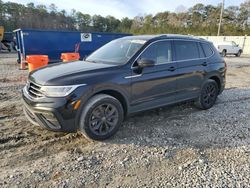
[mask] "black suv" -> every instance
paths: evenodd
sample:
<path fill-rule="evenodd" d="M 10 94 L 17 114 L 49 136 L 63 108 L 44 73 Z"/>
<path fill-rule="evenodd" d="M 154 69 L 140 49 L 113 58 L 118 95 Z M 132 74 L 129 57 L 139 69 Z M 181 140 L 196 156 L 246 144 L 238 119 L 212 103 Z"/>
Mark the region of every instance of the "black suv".
<path fill-rule="evenodd" d="M 93 53 L 83 61 L 54 64 L 48 66 L 32 72 L 29 76 L 27 84 L 23 90 L 24 111 L 29 120 L 34 124 L 40 125 L 54 131 L 73 132 L 80 130 L 92 139 L 101 140 L 105 139 L 113 135 L 119 128 L 125 116 L 133 113 L 189 100 L 194 101 L 197 106 L 202 109 L 208 109 L 214 105 L 217 97 L 223 91 L 225 84 L 225 80 L 226 64 L 212 44 L 206 40 L 190 36 L 174 35 L 147 35 L 143 36 L 131 36 L 118 39 L 111 42 L 105 45 Z"/>

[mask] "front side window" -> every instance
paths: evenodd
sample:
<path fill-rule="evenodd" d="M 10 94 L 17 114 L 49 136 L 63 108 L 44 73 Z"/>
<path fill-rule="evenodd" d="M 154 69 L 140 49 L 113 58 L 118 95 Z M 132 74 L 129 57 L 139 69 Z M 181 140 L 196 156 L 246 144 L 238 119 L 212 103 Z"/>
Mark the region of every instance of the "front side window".
<path fill-rule="evenodd" d="M 140 59 L 147 59 L 155 61 L 156 64 L 161 64 L 168 63 L 172 61 L 172 54 L 171 41 L 160 41 L 152 44 L 144 51 L 140 57 Z"/>
<path fill-rule="evenodd" d="M 122 39 L 122 38 L 110 42 L 97 50 L 91 54 L 87 59 L 86 57 L 86 61 L 91 62 L 101 63 L 108 64 L 112 64 L 119 65 L 127 63 L 130 58 L 143 46 L 146 41 L 145 40 L 137 39 Z"/>
<path fill-rule="evenodd" d="M 232 42 L 232 46 L 237 46 L 237 45 L 233 40 Z"/>
<path fill-rule="evenodd" d="M 199 58 L 199 54 L 198 47 L 196 43 L 197 42 L 189 41 L 175 41 L 175 46 L 176 56 L 177 60 L 184 60 L 195 59 Z"/>

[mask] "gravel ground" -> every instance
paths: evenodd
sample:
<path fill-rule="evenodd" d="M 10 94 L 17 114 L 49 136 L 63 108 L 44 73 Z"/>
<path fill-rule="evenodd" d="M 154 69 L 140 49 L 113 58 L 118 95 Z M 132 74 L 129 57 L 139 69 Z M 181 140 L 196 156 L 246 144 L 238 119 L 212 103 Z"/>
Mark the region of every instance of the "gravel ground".
<path fill-rule="evenodd" d="M 250 79 L 250 57 L 237 58 L 233 57 L 224 58 L 228 64 L 227 83 L 225 91 L 220 95 L 216 104 L 211 110 L 201 111 L 194 108 L 191 102 L 149 111 L 129 117 L 124 122 L 119 132 L 112 138 L 104 142 L 97 142 L 87 139 L 80 134 L 67 134 L 51 132 L 29 123 L 23 114 L 20 92 L 26 81 L 28 72 L 18 70 L 15 54 L 0 54 L 0 187 L 151 187 L 250 187 Z"/>

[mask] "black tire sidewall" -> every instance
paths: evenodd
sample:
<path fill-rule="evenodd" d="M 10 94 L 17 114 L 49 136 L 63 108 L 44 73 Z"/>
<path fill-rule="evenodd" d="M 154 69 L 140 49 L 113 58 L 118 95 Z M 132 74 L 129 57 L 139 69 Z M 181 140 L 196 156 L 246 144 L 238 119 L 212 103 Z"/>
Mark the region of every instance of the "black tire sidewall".
<path fill-rule="evenodd" d="M 223 50 L 222 52 L 222 56 L 225 57 L 226 57 L 226 50 Z"/>
<path fill-rule="evenodd" d="M 123 110 L 122 106 L 119 101 L 112 97 L 106 96 L 108 97 L 102 98 L 93 104 L 90 108 L 87 109 L 83 109 L 83 112 L 82 112 L 79 124 L 80 126 L 80 130 L 90 138 L 96 140 L 104 140 L 114 135 L 118 130 L 123 121 Z M 111 104 L 115 106 L 118 112 L 118 121 L 116 125 L 113 129 L 112 131 L 105 135 L 98 135 L 93 132 L 90 128 L 89 125 L 90 125 L 89 122 L 90 117 L 94 109 L 98 106 L 105 103 Z M 85 117 L 82 117 L 83 116 Z"/>
<path fill-rule="evenodd" d="M 219 91 L 217 83 L 213 80 L 207 80 L 202 87 L 200 96 L 199 100 L 200 100 L 201 107 L 204 109 L 208 109 L 210 108 L 215 104 Z M 216 93 L 217 93 L 214 102 L 209 105 L 206 104 L 203 99 L 203 96 L 206 88 L 209 84 L 213 84 L 214 85 L 216 89 Z"/>

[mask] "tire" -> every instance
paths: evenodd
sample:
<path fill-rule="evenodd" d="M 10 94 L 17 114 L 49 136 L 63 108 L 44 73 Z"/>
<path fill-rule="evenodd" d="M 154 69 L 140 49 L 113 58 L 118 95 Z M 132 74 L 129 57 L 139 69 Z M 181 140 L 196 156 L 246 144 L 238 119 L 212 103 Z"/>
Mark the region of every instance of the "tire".
<path fill-rule="evenodd" d="M 203 85 L 201 89 L 200 95 L 196 102 L 195 103 L 196 107 L 200 109 L 205 110 L 210 108 L 215 104 L 217 97 L 219 93 L 218 85 L 217 85 L 216 81 L 212 80 L 213 79 L 208 79 Z"/>
<path fill-rule="evenodd" d="M 242 52 L 239 50 L 237 54 L 235 54 L 236 57 L 240 57 Z"/>
<path fill-rule="evenodd" d="M 225 57 L 226 57 L 227 53 L 226 54 L 226 50 L 223 50 L 222 52 L 222 56 Z"/>
<path fill-rule="evenodd" d="M 80 131 L 85 135 L 94 140 L 104 140 L 114 135 L 118 130 L 123 121 L 124 115 L 124 111 L 122 106 L 120 102 L 115 98 L 109 95 L 103 94 L 98 94 L 94 96 L 87 102 L 87 103 L 83 109 L 80 116 L 79 125 Z"/>

